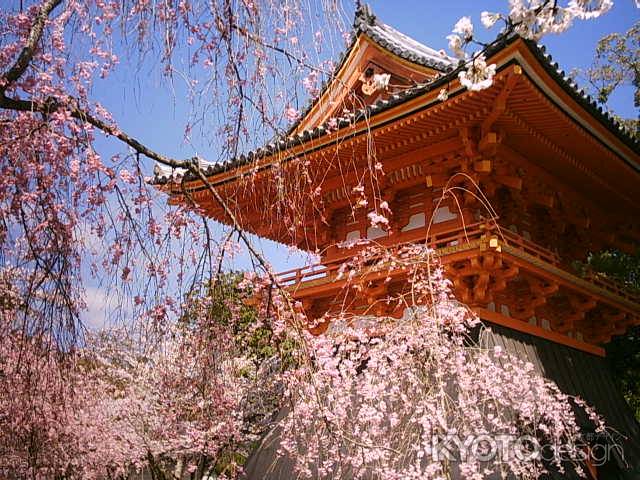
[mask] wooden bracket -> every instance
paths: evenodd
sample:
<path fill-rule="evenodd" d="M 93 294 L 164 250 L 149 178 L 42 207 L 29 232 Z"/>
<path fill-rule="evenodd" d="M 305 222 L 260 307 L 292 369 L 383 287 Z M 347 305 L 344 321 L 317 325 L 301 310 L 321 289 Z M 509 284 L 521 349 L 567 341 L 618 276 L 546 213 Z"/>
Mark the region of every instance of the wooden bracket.
<path fill-rule="evenodd" d="M 561 333 L 566 333 L 574 330 L 575 324 L 584 320 L 587 312 L 595 308 L 597 303 L 592 297 L 583 297 L 576 295 L 568 295 L 567 299 L 571 307 L 572 311 L 566 315 L 562 321 L 557 324 L 556 330 Z"/>
<path fill-rule="evenodd" d="M 494 175 L 492 178 L 497 182 L 512 189 L 517 190 L 521 190 L 523 185 L 522 178 L 516 176 L 502 175 Z"/>
<path fill-rule="evenodd" d="M 426 182 L 426 186 L 430 188 L 437 188 L 444 187 L 448 181 L 451 175 L 445 174 L 432 174 L 425 177 Z"/>
<path fill-rule="evenodd" d="M 502 89 L 495 100 L 493 108 L 483 122 L 481 128 L 481 137 L 485 137 L 490 131 L 494 124 L 506 109 L 506 103 L 512 91 L 521 77 L 522 77 L 522 70 L 519 65 L 515 65 L 512 70 L 508 75 Z"/>
<path fill-rule="evenodd" d="M 494 132 L 488 132 L 482 136 L 478 144 L 478 150 L 485 155 L 490 156 L 494 156 L 497 151 L 497 146 L 500 142 L 498 135 Z"/>
<path fill-rule="evenodd" d="M 471 133 L 468 127 L 464 127 L 459 129 L 459 137 L 463 145 L 465 154 L 468 158 L 472 158 L 476 156 L 476 147 L 471 137 Z"/>
<path fill-rule="evenodd" d="M 492 169 L 492 162 L 489 160 L 482 160 L 474 162 L 473 168 L 475 172 L 480 173 L 490 173 Z"/>

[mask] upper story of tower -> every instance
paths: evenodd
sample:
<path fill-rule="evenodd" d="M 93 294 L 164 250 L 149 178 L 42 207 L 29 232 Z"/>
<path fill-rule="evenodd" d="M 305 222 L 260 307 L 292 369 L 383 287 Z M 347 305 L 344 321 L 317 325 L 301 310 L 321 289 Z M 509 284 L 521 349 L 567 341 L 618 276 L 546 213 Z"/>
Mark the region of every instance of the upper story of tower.
<path fill-rule="evenodd" d="M 185 202 L 187 193 L 210 217 L 229 224 L 228 216 L 212 195 L 211 187 L 224 199 L 243 229 L 267 238 L 320 254 L 326 277 L 366 239 L 388 246 L 412 242 L 427 242 L 440 251 L 460 297 L 469 304 L 495 309 L 500 301 L 511 314 L 527 321 L 552 303 L 557 303 L 556 313 L 546 312 L 554 331 L 585 337 L 596 345 L 625 329 L 640 317 L 640 299 L 601 279 L 580 277 L 571 266 L 591 252 L 613 247 L 627 252 L 640 242 L 640 144 L 570 80 L 538 45 L 515 36 L 504 38 L 487 53 L 488 61 L 497 65 L 492 87 L 479 91 L 467 91 L 458 80 L 456 61 L 406 36 L 380 21 L 365 7 L 356 14 L 353 39 L 329 82 L 287 134 L 254 152 L 206 169 L 209 186 L 189 177 L 176 184 L 166 177 L 155 179 L 176 203 Z M 588 317 L 595 312 L 612 320 L 606 330 Z M 294 284 L 318 274 L 300 271 L 295 273 Z M 581 333 L 564 317 L 575 318 L 586 325 Z M 313 287 L 307 296 L 322 295 L 324 290 Z M 526 305 L 518 303 L 523 294 L 533 301 Z"/>
<path fill-rule="evenodd" d="M 502 220 L 551 247 L 552 238 L 541 238 L 551 221 L 565 225 L 551 233 L 568 232 L 576 247 L 593 248 L 613 246 L 626 250 L 639 239 L 640 145 L 564 75 L 539 46 L 515 37 L 505 39 L 491 51 L 489 61 L 498 65 L 493 87 L 479 92 L 467 91 L 458 83 L 454 60 L 404 35 L 380 21 L 365 7 L 358 12 L 354 26 L 354 39 L 332 77 L 287 135 L 264 147 L 226 163 L 209 167 L 208 178 L 221 194 L 234 199 L 233 205 L 248 231 L 307 250 L 323 251 L 358 229 L 360 238 L 382 233 L 365 231 L 370 211 L 380 212 L 379 202 L 396 205 L 389 235 L 398 235 L 423 219 L 408 220 L 419 212 L 417 195 L 437 201 L 445 186 L 477 184 Z M 462 214 L 469 221 L 492 216 L 468 198 L 460 208 L 453 208 L 450 198 L 434 208 L 424 200 L 425 221 L 430 211 L 434 225 L 452 225 L 453 217 Z M 167 178 L 158 178 L 175 202 L 182 201 L 182 187 L 192 193 L 214 219 L 229 222 L 200 181 L 187 179 L 183 185 L 172 184 Z M 297 211 L 290 212 L 290 224 L 269 218 L 274 212 L 262 208 L 266 201 L 277 215 L 295 202 Z M 571 250 L 555 238 L 557 248 Z M 291 203 L 291 194 L 306 197 Z M 580 248 L 569 255 L 580 258 Z"/>

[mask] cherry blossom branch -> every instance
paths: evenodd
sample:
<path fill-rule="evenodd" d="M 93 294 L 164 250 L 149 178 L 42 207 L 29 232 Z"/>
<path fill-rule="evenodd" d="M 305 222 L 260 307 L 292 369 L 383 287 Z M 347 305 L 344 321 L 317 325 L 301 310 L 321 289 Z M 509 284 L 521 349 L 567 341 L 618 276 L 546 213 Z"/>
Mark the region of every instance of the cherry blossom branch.
<path fill-rule="evenodd" d="M 37 45 L 41 38 L 43 33 L 45 24 L 50 14 L 63 0 L 47 0 L 43 5 L 40 11 L 37 15 L 31 29 L 26 43 L 13 66 L 2 76 L 2 82 L 0 85 L 0 92 L 4 93 L 8 86 L 19 79 L 24 73 L 28 67 L 36 51 Z"/>
<path fill-rule="evenodd" d="M 282 291 L 283 287 L 269 267 L 268 262 L 255 248 L 226 202 L 204 174 L 196 161 L 177 160 L 161 154 L 151 149 L 131 136 L 80 108 L 72 105 L 64 105 L 68 110 L 71 117 L 87 123 L 110 135 L 114 136 L 132 148 L 138 153 L 167 166 L 186 169 L 191 172 L 201 180 L 229 219 L 232 226 L 238 233 L 239 237 L 247 247 L 252 256 L 256 258 L 262 268 L 268 276 L 273 286 Z M 58 100 L 53 98 L 46 102 L 39 102 L 28 100 L 8 98 L 3 91 L 0 97 L 0 107 L 17 111 L 38 112 L 48 115 L 64 107 Z M 289 298 L 286 296 L 290 311 L 294 310 Z"/>
<path fill-rule="evenodd" d="M 277 46 L 267 42 L 255 35 L 251 33 L 244 28 L 233 23 L 232 22 L 231 28 L 239 32 L 243 36 L 256 44 L 284 55 L 289 61 L 293 61 L 298 64 L 310 70 L 319 72 L 330 76 L 333 72 L 328 71 L 317 66 L 310 64 L 292 53 L 288 50 Z"/>
<path fill-rule="evenodd" d="M 492 42 L 485 43 L 476 40 L 473 25 L 469 16 L 462 17 L 455 25 L 451 34 L 447 36 L 449 47 L 459 62 L 452 74 L 457 73 L 461 84 L 470 90 L 482 90 L 492 85 L 496 67 L 486 64 L 486 55 L 488 51 L 513 34 L 517 34 L 528 40 L 537 41 L 543 36 L 552 33 L 560 33 L 567 30 L 574 19 L 590 19 L 595 18 L 607 12 L 613 4 L 612 0 L 598 0 L 591 2 L 570 2 L 564 7 L 559 6 L 557 0 L 545 0 L 539 3 L 520 0 L 510 3 L 510 12 L 506 15 L 498 13 L 482 12 L 481 21 L 488 30 L 499 21 L 504 21 L 504 28 Z M 482 49 L 469 56 L 465 48 L 472 44 L 480 45 Z M 446 98 L 446 89 L 442 89 L 443 98 Z"/>
<path fill-rule="evenodd" d="M 48 115 L 61 109 L 67 109 L 71 117 L 85 122 L 97 128 L 107 134 L 117 138 L 140 154 L 165 165 L 174 168 L 188 168 L 189 162 L 174 159 L 161 154 L 149 148 L 136 139 L 120 130 L 116 127 L 96 117 L 87 111 L 72 105 L 64 105 L 57 99 L 52 98 L 45 102 L 40 102 L 32 100 L 17 99 L 8 97 L 4 92 L 0 92 L 0 108 L 17 111 L 30 112 L 36 112 Z"/>
<path fill-rule="evenodd" d="M 235 84 L 239 95 L 242 98 L 246 98 L 242 84 L 242 78 L 236 62 L 231 60 L 233 57 L 233 52 L 232 43 L 233 39 L 231 33 L 234 30 L 230 29 L 228 34 L 220 29 L 225 44 L 232 69 L 236 80 Z M 241 100 L 238 105 L 238 111 L 235 128 L 235 139 L 233 143 L 233 157 L 237 156 L 241 129 L 244 117 L 244 104 Z M 233 15 L 232 6 L 230 1 L 225 1 L 225 12 L 230 23 L 232 23 Z"/>
<path fill-rule="evenodd" d="M 274 286 L 281 290 L 283 289 L 277 278 L 270 269 L 268 263 L 260 253 L 255 248 L 243 229 L 236 217 L 220 194 L 215 188 L 204 174 L 198 164 L 197 158 L 189 164 L 188 169 L 200 179 L 212 195 L 216 201 L 222 208 L 225 214 L 229 219 L 233 227 L 238 233 L 239 237 L 247 247 L 249 251 L 258 261 L 272 282 Z"/>

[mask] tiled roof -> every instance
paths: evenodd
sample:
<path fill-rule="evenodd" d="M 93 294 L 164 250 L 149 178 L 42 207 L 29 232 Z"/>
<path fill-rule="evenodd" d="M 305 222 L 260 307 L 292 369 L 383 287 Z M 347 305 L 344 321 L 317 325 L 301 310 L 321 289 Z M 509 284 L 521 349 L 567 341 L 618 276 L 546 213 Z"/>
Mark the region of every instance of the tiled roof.
<path fill-rule="evenodd" d="M 364 33 L 376 43 L 382 47 L 400 57 L 413 63 L 438 70 L 442 72 L 446 72 L 452 69 L 456 64 L 456 59 L 443 54 L 409 37 L 390 26 L 379 21 L 376 16 L 372 13 L 368 5 L 362 5 L 356 12 L 354 26 L 355 34 Z"/>
<path fill-rule="evenodd" d="M 456 60 L 433 49 L 400 32 L 392 27 L 379 21 L 366 3 L 358 7 L 355 13 L 353 28 L 352 41 L 350 45 L 340 56 L 332 74 L 323 84 L 320 89 L 320 94 L 310 100 L 297 121 L 289 127 L 288 133 L 293 132 L 310 111 L 340 70 L 352 51 L 360 34 L 364 34 L 374 42 L 384 49 L 412 63 L 437 70 L 442 73 L 446 73 L 454 68 Z"/>
<path fill-rule="evenodd" d="M 619 139 L 636 153 L 640 154 L 640 141 L 582 89 L 564 72 L 546 51 L 545 47 L 525 39 L 525 44 L 547 71 L 565 91 L 605 126 Z M 206 175 L 210 176 L 234 169 L 277 152 L 283 151 L 324 135 L 330 131 L 327 123 L 292 135 L 290 129 L 288 134 L 277 138 L 269 144 L 230 160 L 218 163 L 208 163 L 204 170 Z M 453 68 L 449 62 L 447 72 L 427 83 L 417 85 L 392 95 L 389 100 L 382 100 L 336 119 L 338 129 L 352 125 L 365 118 L 369 118 L 404 102 L 444 86 L 456 78 L 461 67 Z M 356 16 L 354 28 L 365 28 L 381 38 L 384 31 L 388 38 L 387 43 L 402 53 L 403 58 L 413 55 L 418 59 L 418 51 L 422 62 L 436 61 L 428 58 L 435 52 L 425 45 L 418 49 L 414 47 L 409 51 L 408 45 L 417 42 L 373 18 L 369 11 L 368 16 L 362 13 Z M 488 59 L 521 37 L 512 35 L 501 39 L 485 52 Z M 152 183 L 157 184 L 166 184 L 171 178 L 171 169 L 159 168 L 160 174 L 156 174 Z M 401 37 L 403 48 L 399 44 Z"/>
<path fill-rule="evenodd" d="M 637 153 L 640 154 L 640 138 L 636 136 L 630 131 L 590 95 L 583 89 L 555 62 L 550 54 L 546 53 L 546 47 L 538 45 L 534 42 L 530 41 L 525 41 L 531 51 L 560 86 L 590 113 L 599 120 L 624 143 Z"/>
<path fill-rule="evenodd" d="M 332 75 L 322 84 L 319 95 L 309 101 L 303 110 L 298 120 L 289 127 L 287 133 L 293 132 L 307 115 L 331 83 L 346 61 L 356 44 L 357 40 L 362 33 L 381 47 L 403 59 L 418 65 L 434 69 L 442 73 L 446 73 L 454 68 L 456 60 L 433 49 L 400 32 L 392 27 L 379 21 L 366 3 L 358 7 L 355 13 L 353 28 L 352 41 L 350 45 L 340 56 Z"/>

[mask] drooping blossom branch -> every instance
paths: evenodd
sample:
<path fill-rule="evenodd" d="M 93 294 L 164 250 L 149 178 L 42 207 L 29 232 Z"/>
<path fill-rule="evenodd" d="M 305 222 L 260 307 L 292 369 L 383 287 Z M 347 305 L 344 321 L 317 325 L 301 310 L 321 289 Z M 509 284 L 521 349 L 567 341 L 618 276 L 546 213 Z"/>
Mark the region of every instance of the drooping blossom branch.
<path fill-rule="evenodd" d="M 508 363 L 505 371 L 522 378 L 522 386 L 547 401 L 550 411 L 534 398 L 519 407 L 502 379 L 493 391 L 485 379 L 497 366 L 488 352 L 463 348 L 469 316 L 448 297 L 428 253 L 418 246 L 410 251 L 420 261 L 407 265 L 415 279 L 406 295 L 379 299 L 410 307 L 425 306 L 403 321 L 383 325 L 375 332 L 359 329 L 313 339 L 306 330 L 314 325 L 282 286 L 243 228 L 240 217 L 196 161 L 171 158 L 145 144 L 136 134 L 122 131 L 104 107 L 91 101 L 91 90 L 98 78 L 107 78 L 130 43 L 140 59 L 151 53 L 160 59 L 167 81 L 185 77 L 192 104 L 211 99 L 184 128 L 187 140 L 198 121 L 215 134 L 222 159 L 273 139 L 300 118 L 304 100 L 320 94 L 319 84 L 333 72 L 331 55 L 344 46 L 341 4 L 321 1 L 317 10 L 302 2 L 183 2 L 43 0 L 18 10 L 1 10 L 0 87 L 0 255 L 4 262 L 0 276 L 1 412 L 2 431 L 11 433 L 0 445 L 0 456 L 13 477 L 104 478 L 146 468 L 157 478 L 189 470 L 199 479 L 217 468 L 230 477 L 240 472 L 234 456 L 265 430 L 248 419 L 262 418 L 267 427 L 282 397 L 303 414 L 286 420 L 284 451 L 296 454 L 304 441 L 309 448 L 295 458 L 301 474 L 315 468 L 359 473 L 374 468 L 381 474 L 397 475 L 407 467 L 393 454 L 409 460 L 425 450 L 400 440 L 395 419 L 380 421 L 410 387 L 426 389 L 424 400 L 446 427 L 485 427 L 491 420 L 479 407 L 495 408 L 496 429 L 518 427 L 504 411 L 516 411 L 527 432 L 539 427 L 565 445 L 575 428 L 562 396 L 521 365 Z M 274 163 L 271 188 L 279 222 L 292 232 L 310 216 L 324 216 L 321 186 L 324 172 L 314 172 L 302 157 L 293 169 Z M 215 230 L 195 204 L 164 209 L 144 178 L 152 170 L 146 159 L 199 178 L 231 226 L 217 243 Z M 119 334 L 78 339 L 84 331 L 80 318 L 89 300 L 86 271 L 119 291 L 124 320 Z M 260 275 L 247 272 L 241 286 L 265 297 L 252 315 L 231 299 L 212 299 L 221 286 L 221 264 L 240 246 L 228 239 L 236 235 L 257 264 Z M 387 202 L 370 200 L 381 195 L 377 178 L 384 174 L 371 136 L 367 138 L 365 171 L 360 171 L 352 214 L 366 207 L 371 225 L 385 230 L 393 213 Z M 506 18 L 506 30 L 521 33 L 559 30 L 551 14 L 557 2 L 511 2 L 511 16 L 482 15 L 486 26 Z M 494 74 L 482 54 L 461 58 L 460 79 L 468 89 L 488 87 Z M 398 261 L 393 253 L 371 249 L 344 267 L 354 289 L 364 289 L 360 271 Z M 469 402 L 487 394 L 469 416 L 451 406 L 442 375 L 433 369 L 436 357 L 451 367 L 449 379 L 458 387 L 458 400 Z M 128 152 L 108 158 L 96 150 L 98 133 L 119 140 Z M 471 23 L 465 20 L 455 26 L 454 53 L 475 41 Z M 430 431 L 423 419 L 401 409 L 415 440 Z M 596 16 L 589 2 L 572 2 L 574 18 Z M 339 464 L 317 462 L 323 450 L 346 454 Z M 323 320 L 335 324 L 354 321 L 344 310 Z M 539 464 L 510 464 L 513 472 L 536 473 Z M 268 412 L 254 411 L 262 393 L 270 399 Z M 389 384 L 403 367 L 411 374 L 405 383 Z M 361 410 L 364 424 L 353 422 L 347 414 Z M 364 106 L 360 99 L 347 96 L 349 108 Z M 460 359 L 474 360 L 478 366 L 462 368 Z M 189 56 L 184 72 L 175 56 Z M 338 128 L 335 117 L 327 122 L 329 132 Z M 379 393 L 388 403 L 374 403 L 373 393 Z M 405 406 L 420 407 L 413 395 Z M 250 187 L 256 176 L 248 175 L 244 185 Z M 422 463 L 416 462 L 415 474 L 422 475 Z M 314 23 L 316 14 L 321 15 L 321 30 Z M 440 461 L 428 468 L 446 470 Z M 475 473 L 478 465 L 470 463 L 467 472 Z M 540 414 L 538 424 L 526 415 Z M 245 353 L 257 344 L 258 354 Z M 113 32 L 123 33 L 122 45 Z M 386 434 L 393 445 L 382 445 Z M 608 2 L 597 2 L 602 12 Z"/>
<path fill-rule="evenodd" d="M 388 250 L 370 244 L 340 270 L 347 280 L 345 290 L 366 284 L 368 275 L 390 275 L 399 268 L 406 272 L 408 285 L 402 292 L 385 296 L 377 301 L 405 311 L 401 319 L 378 317 L 374 315 L 333 317 L 328 334 L 307 339 L 313 347 L 315 369 L 311 371 L 302 366 L 286 374 L 288 390 L 287 415 L 281 424 L 280 451 L 291 460 L 301 478 L 449 478 L 454 474 L 467 479 L 481 479 L 493 474 L 503 477 L 536 478 L 550 470 L 562 473 L 572 470 L 585 476 L 579 446 L 583 441 L 573 408 L 586 411 L 596 430 L 605 432 L 604 422 L 578 398 L 570 398 L 536 372 L 533 365 L 516 358 L 497 347 L 489 348 L 481 339 L 489 333 L 483 330 L 477 339 L 478 318 L 452 296 L 449 284 L 434 261 L 433 252 L 421 244 Z M 542 445 L 551 446 L 552 456 L 542 458 Z M 490 442 L 503 442 L 497 448 Z"/>

